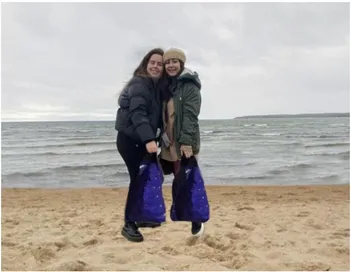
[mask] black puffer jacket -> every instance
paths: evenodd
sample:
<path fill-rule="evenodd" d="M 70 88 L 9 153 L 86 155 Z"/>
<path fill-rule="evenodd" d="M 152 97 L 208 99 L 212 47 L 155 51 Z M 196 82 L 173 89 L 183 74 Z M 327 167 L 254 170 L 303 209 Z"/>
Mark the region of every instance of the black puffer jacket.
<path fill-rule="evenodd" d="M 161 120 L 162 116 L 161 111 L 160 93 L 156 82 L 151 78 L 136 76 L 135 75 L 123 90 L 118 100 L 118 103 L 120 107 L 117 112 L 115 127 L 116 130 L 125 134 L 136 142 L 145 144 L 153 140 L 157 140 L 157 129 L 161 127 Z"/>

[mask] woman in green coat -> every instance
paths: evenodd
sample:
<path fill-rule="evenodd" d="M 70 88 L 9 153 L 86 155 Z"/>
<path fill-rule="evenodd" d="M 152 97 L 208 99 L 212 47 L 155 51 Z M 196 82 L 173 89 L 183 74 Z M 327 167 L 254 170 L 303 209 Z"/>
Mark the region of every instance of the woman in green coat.
<path fill-rule="evenodd" d="M 178 171 L 180 167 L 180 160 L 182 156 L 189 158 L 194 155 L 197 159 L 200 149 L 200 133 L 198 119 L 201 107 L 201 83 L 197 73 L 185 68 L 186 57 L 183 51 L 179 49 L 172 48 L 164 53 L 163 59 L 165 66 L 165 70 L 168 76 L 168 86 L 163 91 L 163 131 L 160 157 L 160 161 L 166 175 L 172 173 L 175 175 Z M 192 222 L 192 235 L 199 236 L 204 232 L 204 224 L 200 222 Z"/>

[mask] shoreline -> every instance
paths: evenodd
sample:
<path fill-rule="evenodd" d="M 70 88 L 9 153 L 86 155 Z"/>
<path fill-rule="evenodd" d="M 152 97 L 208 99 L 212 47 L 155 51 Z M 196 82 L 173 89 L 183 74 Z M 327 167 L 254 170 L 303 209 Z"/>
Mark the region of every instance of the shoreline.
<path fill-rule="evenodd" d="M 169 215 L 171 200 L 171 186 L 164 186 L 164 197 L 166 204 L 167 221 L 158 228 L 141 230 L 144 236 L 144 242 L 135 244 L 127 241 L 120 234 L 122 225 L 127 188 L 63 188 L 59 189 L 15 188 L 2 188 L 2 270 L 106 270 L 110 271 L 123 270 L 247 270 L 342 270 L 349 271 L 350 203 L 350 185 L 251 186 L 236 186 L 206 185 L 212 215 L 206 226 L 204 235 L 199 238 L 191 237 L 189 222 L 171 222 Z"/>
<path fill-rule="evenodd" d="M 330 183 L 326 184 L 319 184 L 315 183 L 313 184 L 278 184 L 280 185 L 274 184 L 244 184 L 246 185 L 238 184 L 205 184 L 206 188 L 214 188 L 229 187 L 238 188 L 242 187 L 255 188 L 270 188 L 274 187 L 278 188 L 282 187 L 286 188 L 307 187 L 326 187 L 341 186 L 339 187 L 346 186 L 350 186 L 350 183 L 342 183 L 334 184 Z M 52 191 L 59 190 L 98 190 L 121 189 L 128 189 L 129 184 L 125 184 L 118 186 L 99 186 L 93 187 L 95 186 L 77 187 L 2 187 L 1 189 L 2 191 L 7 190 L 49 190 L 47 191 L 54 190 Z M 163 184 L 163 188 L 171 188 L 173 182 L 168 182 Z"/>

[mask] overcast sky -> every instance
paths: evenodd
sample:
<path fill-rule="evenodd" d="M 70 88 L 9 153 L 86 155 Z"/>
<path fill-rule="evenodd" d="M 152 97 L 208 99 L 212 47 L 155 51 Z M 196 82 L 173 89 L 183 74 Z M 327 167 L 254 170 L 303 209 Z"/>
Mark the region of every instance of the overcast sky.
<path fill-rule="evenodd" d="M 117 95 L 146 52 L 154 47 L 179 47 L 187 53 L 187 67 L 198 72 L 203 85 L 202 92 L 203 102 L 200 119 L 232 118 L 236 116 L 257 114 L 333 112 L 349 112 L 349 93 L 350 85 L 349 72 L 349 21 L 349 3 L 226 3 L 222 4 L 204 3 L 37 3 L 2 3 L 2 68 L 2 120 L 114 120 L 117 107 Z"/>

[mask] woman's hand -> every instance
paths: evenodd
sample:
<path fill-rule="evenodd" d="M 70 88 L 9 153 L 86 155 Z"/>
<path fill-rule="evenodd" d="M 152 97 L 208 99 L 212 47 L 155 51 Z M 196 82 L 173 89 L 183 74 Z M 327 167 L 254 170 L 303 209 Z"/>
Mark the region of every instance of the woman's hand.
<path fill-rule="evenodd" d="M 166 132 L 165 131 L 162 135 L 162 140 L 166 148 L 170 148 L 169 147 L 171 144 L 171 142 Z"/>
<path fill-rule="evenodd" d="M 182 155 L 183 155 L 187 158 L 189 158 L 194 155 L 193 154 L 192 146 L 185 145 L 181 145 L 180 150 Z"/>
<path fill-rule="evenodd" d="M 146 145 L 147 152 L 151 154 L 152 153 L 157 153 L 158 148 L 156 142 L 154 141 L 150 141 L 152 142 L 148 142 Z"/>

